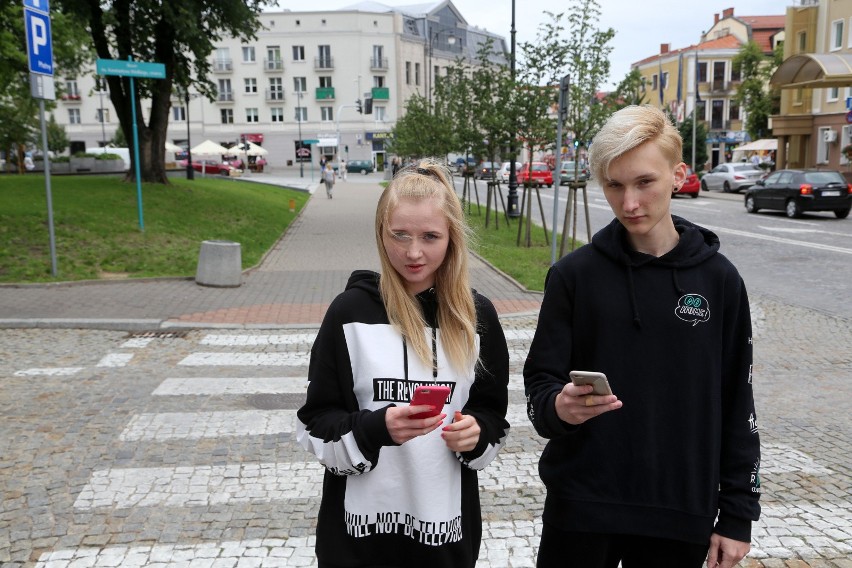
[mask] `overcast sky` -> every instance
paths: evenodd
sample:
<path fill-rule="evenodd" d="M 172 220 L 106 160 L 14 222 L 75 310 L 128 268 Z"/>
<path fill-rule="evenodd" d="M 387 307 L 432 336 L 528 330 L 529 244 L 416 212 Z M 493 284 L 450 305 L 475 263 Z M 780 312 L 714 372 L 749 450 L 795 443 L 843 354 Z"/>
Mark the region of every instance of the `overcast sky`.
<path fill-rule="evenodd" d="M 787 6 L 797 4 L 801 0 L 599 0 L 602 12 L 599 29 L 612 28 L 617 32 L 612 43 L 610 86 L 617 84 L 629 71 L 630 64 L 658 53 L 661 43 L 670 43 L 673 50 L 697 43 L 702 31 L 706 31 L 713 25 L 714 15 L 733 6 L 735 16 L 784 15 Z M 451 0 L 468 22 L 505 37 L 508 47 L 510 40 L 511 18 L 511 0 Z M 542 11 L 564 12 L 571 6 L 576 5 L 574 1 L 530 0 L 515 0 L 516 13 L 515 22 L 517 43 L 535 40 L 538 26 L 548 20 Z M 359 0 L 323 0 L 316 3 L 316 9 L 337 9 L 355 4 Z M 280 0 L 278 9 L 287 8 L 295 11 L 307 9 L 304 0 Z M 383 0 L 384 5 L 399 6 L 417 4 L 419 0 Z"/>

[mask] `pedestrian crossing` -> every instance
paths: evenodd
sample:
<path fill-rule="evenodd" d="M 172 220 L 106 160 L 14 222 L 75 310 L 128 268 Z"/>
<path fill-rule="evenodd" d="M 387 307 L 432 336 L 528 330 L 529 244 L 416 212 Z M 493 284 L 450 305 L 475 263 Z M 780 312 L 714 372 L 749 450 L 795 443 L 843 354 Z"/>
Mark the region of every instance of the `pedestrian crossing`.
<path fill-rule="evenodd" d="M 297 409 L 306 389 L 310 347 L 317 334 L 314 330 L 289 333 L 223 332 L 191 332 L 184 340 L 186 344 L 148 394 L 143 411 L 129 414 L 114 436 L 118 448 L 130 448 L 111 463 L 102 463 L 92 470 L 73 502 L 74 515 L 100 515 L 119 518 L 138 516 L 141 511 L 166 511 L 203 518 L 211 511 L 228 518 L 230 508 L 262 525 L 270 514 L 269 506 L 285 516 L 292 506 L 312 522 L 321 497 L 323 467 L 294 443 Z M 540 514 L 545 494 L 536 469 L 543 444 L 527 421 L 521 368 L 533 334 L 533 329 L 506 329 L 506 336 L 512 356 L 507 419 L 513 427 L 507 447 L 479 476 L 483 506 L 483 540 L 477 568 L 533 567 L 541 529 Z M 178 567 L 187 566 L 315 566 L 312 526 L 304 525 L 293 531 L 270 531 L 262 538 L 205 538 L 203 531 L 177 542 L 104 542 L 45 551 L 39 555 L 36 568 L 70 568 L 80 566 Z M 764 557 L 778 539 L 773 525 L 796 514 L 807 515 L 811 507 L 826 507 L 841 520 L 852 521 L 852 508 L 848 503 L 816 503 L 764 505 L 762 522 L 755 526 L 752 556 Z M 806 475 L 829 478 L 837 473 L 794 448 L 777 444 L 763 447 L 763 473 Z M 92 367 L 104 372 L 124 372 L 157 357 L 157 338 L 128 338 L 115 353 L 106 354 Z M 71 376 L 85 373 L 86 367 L 21 369 L 16 376 Z M 845 545 L 828 527 L 796 550 Z M 259 440 L 274 451 L 260 455 L 227 450 L 232 445 L 238 448 Z M 278 397 L 279 408 L 247 408 L 246 401 L 258 396 Z M 141 456 L 171 454 L 159 464 L 149 463 Z M 214 448 L 208 453 L 192 451 L 196 448 Z"/>

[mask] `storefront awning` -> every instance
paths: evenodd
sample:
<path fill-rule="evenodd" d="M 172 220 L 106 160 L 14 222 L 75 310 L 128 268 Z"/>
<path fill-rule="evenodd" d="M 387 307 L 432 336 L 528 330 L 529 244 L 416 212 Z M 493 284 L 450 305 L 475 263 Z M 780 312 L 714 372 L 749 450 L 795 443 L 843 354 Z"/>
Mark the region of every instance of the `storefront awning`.
<path fill-rule="evenodd" d="M 848 87 L 852 86 L 852 53 L 810 53 L 794 55 L 784 61 L 773 74 L 770 80 L 770 85 L 785 88 L 815 88 Z"/>
<path fill-rule="evenodd" d="M 317 145 L 321 147 L 336 147 L 338 144 L 338 138 L 319 138 Z"/>

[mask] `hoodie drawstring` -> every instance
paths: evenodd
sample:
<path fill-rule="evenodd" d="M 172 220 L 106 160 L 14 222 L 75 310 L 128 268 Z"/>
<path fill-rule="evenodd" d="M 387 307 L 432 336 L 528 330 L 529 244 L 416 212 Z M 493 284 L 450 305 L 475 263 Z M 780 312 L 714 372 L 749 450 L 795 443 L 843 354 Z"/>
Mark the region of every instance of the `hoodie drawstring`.
<path fill-rule="evenodd" d="M 680 286 L 677 274 L 677 268 L 672 268 L 672 274 L 674 286 L 677 292 L 682 296 L 686 294 L 685 290 Z"/>
<path fill-rule="evenodd" d="M 433 380 L 437 383 L 438 369 L 437 344 L 437 330 L 435 326 L 431 326 L 432 336 L 432 370 Z M 407 348 L 407 343 L 404 335 L 402 339 L 403 350 L 404 372 L 404 379 L 407 383 L 409 379 L 409 370 Z"/>
<path fill-rule="evenodd" d="M 631 306 L 633 313 L 633 322 L 636 327 L 641 328 L 641 321 L 638 309 L 638 303 L 636 297 L 633 275 L 632 267 L 629 263 L 627 266 L 628 279 L 628 283 L 630 295 Z"/>

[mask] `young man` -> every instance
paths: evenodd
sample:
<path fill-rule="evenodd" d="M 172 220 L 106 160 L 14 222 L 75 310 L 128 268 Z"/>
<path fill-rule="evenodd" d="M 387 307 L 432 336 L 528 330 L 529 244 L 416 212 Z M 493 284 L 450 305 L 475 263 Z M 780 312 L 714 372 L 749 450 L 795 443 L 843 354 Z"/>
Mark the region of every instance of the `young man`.
<path fill-rule="evenodd" d="M 588 154 L 591 167 L 616 218 L 586 245 L 557 262 L 550 270 L 536 332 L 524 370 L 529 416 L 539 434 L 550 439 L 538 467 L 547 489 L 538 567 L 625 568 L 650 566 L 680 568 L 707 566 L 731 568 L 749 552 L 751 523 L 759 518 L 759 445 L 752 391 L 752 342 L 749 305 L 745 287 L 735 267 L 720 252 L 716 234 L 670 214 L 671 194 L 686 181 L 681 138 L 664 113 L 651 107 L 630 106 L 614 114 L 596 136 Z M 568 377 L 571 370 L 604 372 L 614 395 L 591 395 L 592 386 L 574 386 Z"/>

